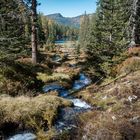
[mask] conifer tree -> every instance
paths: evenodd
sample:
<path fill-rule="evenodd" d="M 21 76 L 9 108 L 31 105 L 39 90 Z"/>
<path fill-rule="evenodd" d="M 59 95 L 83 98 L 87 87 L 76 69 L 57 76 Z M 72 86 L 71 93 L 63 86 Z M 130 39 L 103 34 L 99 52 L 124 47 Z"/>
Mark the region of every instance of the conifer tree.
<path fill-rule="evenodd" d="M 32 0 L 31 3 L 31 13 L 32 27 L 32 33 L 31 31 L 32 35 L 31 38 L 32 52 L 32 63 L 35 64 L 37 63 L 37 1 L 36 0 Z"/>
<path fill-rule="evenodd" d="M 0 49 L 1 53 L 4 53 L 8 55 L 10 53 L 16 54 L 20 52 L 21 49 L 22 51 L 24 44 L 24 20 L 22 14 L 23 11 L 21 11 L 19 3 L 19 1 L 15 0 L 11 0 L 9 1 L 5 0 L 1 0 L 0 3 Z"/>
<path fill-rule="evenodd" d="M 140 1 L 138 0 L 132 0 L 134 1 L 130 0 L 131 4 L 130 2 L 131 6 L 131 10 L 130 23 L 130 33 L 131 41 L 132 45 L 139 45 L 140 43 Z"/>
<path fill-rule="evenodd" d="M 130 43 L 132 37 L 136 40 L 139 35 L 139 22 L 134 23 L 129 21 L 135 21 L 133 20 L 128 20 L 131 19 L 132 11 L 132 0 L 103 0 L 98 0 L 96 13 L 90 20 L 90 22 L 88 22 L 88 26 L 86 24 L 85 25 L 86 21 L 83 21 L 81 25 L 80 38 L 80 43 L 82 47 L 84 47 L 88 57 L 88 61 L 90 58 L 90 62 L 91 64 L 91 59 L 95 66 L 97 66 L 98 64 L 98 68 L 101 69 L 105 72 L 103 67 L 101 67 L 105 64 L 110 65 L 112 65 L 112 58 L 117 55 L 118 55 L 127 48 Z M 130 28 L 131 27 L 135 28 L 135 35 L 131 35 L 132 29 L 128 29 L 130 22 L 131 24 Z M 137 2 L 137 6 L 136 11 L 138 11 L 138 0 Z M 136 17 L 135 15 L 133 18 L 137 17 L 137 21 L 138 21 L 138 13 Z M 88 31 L 84 30 L 87 29 L 87 27 L 88 27 Z"/>
<path fill-rule="evenodd" d="M 89 35 L 89 17 L 86 13 L 85 11 L 85 14 L 81 19 L 80 31 L 79 36 L 80 34 L 80 47 L 83 49 L 85 49 L 86 44 L 87 46 L 87 42 Z"/>
<path fill-rule="evenodd" d="M 37 28 L 38 28 L 37 32 L 38 40 L 38 44 L 42 46 L 44 44 L 45 44 L 46 39 L 45 38 L 45 32 L 43 28 L 42 17 L 41 19 L 42 15 L 43 14 L 39 13 L 38 16 Z M 46 26 L 46 28 L 47 28 L 47 27 Z"/>
<path fill-rule="evenodd" d="M 48 44 L 53 44 L 55 42 L 56 36 L 56 32 L 55 28 L 56 30 L 55 25 L 53 21 L 49 20 L 48 25 L 49 33 L 47 41 Z"/>

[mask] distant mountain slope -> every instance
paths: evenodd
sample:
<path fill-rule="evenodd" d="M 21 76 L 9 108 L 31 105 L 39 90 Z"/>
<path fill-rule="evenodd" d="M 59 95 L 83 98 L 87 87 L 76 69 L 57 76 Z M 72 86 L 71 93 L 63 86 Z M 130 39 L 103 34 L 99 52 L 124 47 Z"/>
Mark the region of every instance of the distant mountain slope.
<path fill-rule="evenodd" d="M 75 17 L 70 18 L 68 17 L 63 17 L 60 13 L 56 13 L 56 14 L 47 15 L 48 18 L 53 20 L 60 24 L 65 25 L 71 26 L 74 27 L 80 27 L 80 19 L 82 16 L 82 15 Z"/>

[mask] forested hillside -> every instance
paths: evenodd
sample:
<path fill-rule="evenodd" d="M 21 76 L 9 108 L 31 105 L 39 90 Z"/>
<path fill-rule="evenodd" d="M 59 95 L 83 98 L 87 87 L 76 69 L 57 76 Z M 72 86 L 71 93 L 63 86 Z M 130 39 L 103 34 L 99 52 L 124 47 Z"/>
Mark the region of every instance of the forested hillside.
<path fill-rule="evenodd" d="M 41 0 L 1 0 L 0 3 L 0 140 L 140 140 L 140 0 L 98 0 L 96 4 L 96 11 L 91 14 L 86 13 L 81 16 L 75 15 L 75 18 L 66 18 L 59 14 L 55 14 L 44 16 L 47 14 L 36 11 L 40 5 Z"/>

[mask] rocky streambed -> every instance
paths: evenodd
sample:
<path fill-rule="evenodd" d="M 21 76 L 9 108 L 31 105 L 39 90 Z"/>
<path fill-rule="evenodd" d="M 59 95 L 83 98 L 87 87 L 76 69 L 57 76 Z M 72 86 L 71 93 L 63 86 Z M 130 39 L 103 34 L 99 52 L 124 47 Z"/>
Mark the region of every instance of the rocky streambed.
<path fill-rule="evenodd" d="M 73 107 L 68 107 L 60 109 L 58 117 L 54 126 L 58 133 L 63 133 L 63 131 L 69 131 L 73 129 L 76 129 L 76 116 L 81 113 L 85 112 L 91 109 L 92 108 L 89 104 L 82 100 L 74 97 L 73 95 L 72 97 L 72 93 L 78 91 L 87 86 L 90 84 L 91 84 L 91 79 L 84 74 L 85 73 L 80 73 L 79 76 L 79 78 L 74 81 L 71 89 L 66 89 L 60 85 L 56 84 L 53 84 L 45 85 L 43 88 L 44 93 L 49 94 L 50 94 L 50 91 L 56 91 L 58 92 L 60 97 L 64 98 L 73 102 Z M 36 140 L 36 135 L 32 133 L 28 132 L 23 132 L 19 134 L 17 134 L 8 138 L 7 140 Z"/>

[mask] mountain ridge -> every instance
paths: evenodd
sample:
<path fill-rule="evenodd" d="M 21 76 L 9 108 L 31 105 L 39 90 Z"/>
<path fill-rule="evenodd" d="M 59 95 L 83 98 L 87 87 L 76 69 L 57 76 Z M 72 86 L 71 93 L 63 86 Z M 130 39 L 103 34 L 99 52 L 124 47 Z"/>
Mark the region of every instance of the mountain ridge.
<path fill-rule="evenodd" d="M 66 26 L 70 26 L 79 28 L 80 26 L 80 20 L 83 15 L 81 15 L 74 17 L 65 17 L 60 13 L 56 13 L 52 14 L 46 15 L 49 19 L 53 20 L 59 24 L 65 25 Z"/>

